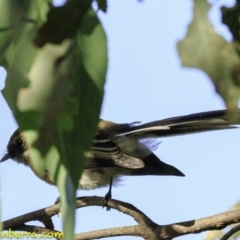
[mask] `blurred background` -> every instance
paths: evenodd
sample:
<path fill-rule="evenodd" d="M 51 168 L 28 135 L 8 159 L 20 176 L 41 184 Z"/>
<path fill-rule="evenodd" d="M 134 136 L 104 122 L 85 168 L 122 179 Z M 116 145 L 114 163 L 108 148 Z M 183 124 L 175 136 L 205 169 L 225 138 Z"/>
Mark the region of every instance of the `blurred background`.
<path fill-rule="evenodd" d="M 172 0 L 165 1 L 153 0 L 138 1 L 134 0 L 109 0 L 107 15 L 99 11 L 99 16 L 105 29 L 108 38 L 109 56 L 109 66 L 105 88 L 105 95 L 102 109 L 101 118 L 120 123 L 139 121 L 146 122 L 176 116 L 225 108 L 223 101 L 216 93 L 213 85 L 205 73 L 199 70 L 182 68 L 175 44 L 185 36 L 188 24 L 192 18 L 192 12 L 193 2 L 189 0 L 176 1 Z M 175 166 L 185 174 L 186 178 L 170 177 L 132 177 L 124 178 L 120 186 L 113 189 L 113 198 L 133 204 L 158 224 L 167 224 L 210 216 L 227 210 L 239 201 L 240 163 L 238 148 L 238 140 L 240 136 L 239 129 L 160 139 L 161 143 L 156 153 L 163 161 Z M 0 165 L 1 175 L 1 186 L 2 220 L 6 220 L 53 204 L 55 200 L 59 195 L 57 188 L 49 185 L 35 177 L 29 169 L 12 161 L 7 161 Z M 109 212 L 98 207 L 88 207 L 77 211 L 75 233 L 120 226 L 135 225 L 135 221 L 126 215 L 113 210 Z M 15 120 L 2 95 L 0 95 L 1 120 L 0 135 L 0 152 L 2 156 L 6 151 L 6 146 L 10 136 L 17 127 Z M 231 0 L 210 1 L 213 5 L 209 17 L 216 31 L 226 39 L 231 41 L 231 36 L 226 27 L 221 23 L 220 6 L 233 6 L 235 1 Z M 105 196 L 107 188 L 90 191 L 78 191 L 79 196 L 94 195 Z M 205 238 L 206 233 L 185 236 L 178 238 L 183 240 L 192 239 L 200 240 Z M 6 74 L 4 70 L 0 68 L 0 88 L 3 89 Z M 56 229 L 61 229 L 61 221 L 59 217 L 53 217 Z M 60 5 L 65 1 L 55 0 L 55 5 Z M 121 237 L 127 240 L 134 237 Z"/>

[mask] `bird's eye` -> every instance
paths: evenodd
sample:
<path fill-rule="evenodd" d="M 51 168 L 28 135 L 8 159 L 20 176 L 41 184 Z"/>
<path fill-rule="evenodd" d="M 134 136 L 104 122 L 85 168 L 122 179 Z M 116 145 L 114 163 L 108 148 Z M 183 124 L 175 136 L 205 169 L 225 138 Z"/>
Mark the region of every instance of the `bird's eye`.
<path fill-rule="evenodd" d="M 19 138 L 19 139 L 16 140 L 16 145 L 20 147 L 24 146 L 23 145 L 23 140 Z"/>

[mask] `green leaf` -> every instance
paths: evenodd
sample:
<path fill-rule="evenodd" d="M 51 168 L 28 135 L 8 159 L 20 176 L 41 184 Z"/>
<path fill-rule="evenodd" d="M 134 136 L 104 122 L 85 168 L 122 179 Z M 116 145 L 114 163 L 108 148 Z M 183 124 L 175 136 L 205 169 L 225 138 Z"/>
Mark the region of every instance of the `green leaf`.
<path fill-rule="evenodd" d="M 54 87 L 58 87 L 62 89 L 57 89 L 57 91 L 61 91 L 65 89 L 63 88 L 68 85 L 67 81 L 65 79 L 65 85 L 61 86 L 56 80 L 54 75 L 54 71 L 55 65 L 57 60 L 63 56 L 68 50 L 71 43 L 70 41 L 66 41 L 61 45 L 56 46 L 49 44 L 47 45 L 39 51 L 34 60 L 34 62 L 29 72 L 28 78 L 30 82 L 29 87 L 19 90 L 17 106 L 19 110 L 24 112 L 25 111 L 34 110 L 38 111 L 43 114 L 46 112 L 49 107 L 48 102 L 49 98 L 52 94 L 52 91 L 54 91 Z M 67 87 L 65 92 L 64 90 L 65 96 L 67 93 Z M 61 96 L 62 101 L 64 102 L 63 96 Z"/>
<path fill-rule="evenodd" d="M 52 7 L 48 14 L 47 18 L 47 22 L 40 28 L 37 35 L 34 40 L 35 45 L 39 47 L 45 46 L 43 45 L 47 43 L 61 44 L 64 39 L 70 38 L 74 37 L 78 30 L 82 20 L 82 18 L 87 11 L 88 11 L 91 6 L 92 0 L 85 0 L 83 1 L 67 1 L 66 4 L 60 7 Z"/>
<path fill-rule="evenodd" d="M 5 60 L 5 55 L 7 51 L 10 47 L 15 48 L 15 44 L 19 42 L 21 37 L 26 35 L 22 34 L 22 33 L 27 26 L 25 25 L 31 25 L 32 28 L 36 28 L 39 25 L 43 24 L 46 20 L 46 13 L 49 11 L 51 0 L 37 0 L 33 1 L 25 0 L 18 1 L 14 0 L 1 0 L 0 3 L 0 60 L 0 64 L 7 67 Z M 28 40 L 32 41 L 33 36 Z M 14 46 L 14 47 L 11 46 L 11 42 Z"/>
<path fill-rule="evenodd" d="M 35 47 L 32 42 L 38 26 L 45 19 L 48 8 L 44 5 L 37 9 L 34 3 L 42 4 L 38 0 L 30 2 L 34 5 L 28 5 L 29 1 L 17 2 L 8 0 L 13 4 L 6 10 L 17 15 L 0 30 L 0 49 L 4 56 L 0 59 L 7 69 L 6 88 L 2 91 L 22 130 L 33 129 L 37 137 L 32 140 L 31 134 L 27 136 L 27 142 L 32 145 L 29 150 L 33 165 L 39 176 L 49 171 L 50 177 L 57 185 L 61 193 L 63 221 L 65 239 L 73 239 L 75 204 L 75 191 L 78 186 L 78 182 L 85 165 L 85 153 L 91 145 L 93 136 L 96 132 L 103 97 L 107 66 L 107 49 L 106 36 L 101 24 L 94 11 L 88 11 L 86 17 L 82 18 L 85 12 L 81 16 L 81 22 L 71 28 L 77 36 L 71 39 L 65 40 L 66 32 L 59 36 L 54 31 L 50 31 L 61 45 L 45 44 L 40 50 Z M 21 30 L 14 30 L 18 22 Z M 21 7 L 16 7 L 19 3 Z M 2 34 L 7 34 L 1 38 Z M 40 34 L 42 38 L 46 36 Z"/>
<path fill-rule="evenodd" d="M 240 88 L 233 79 L 233 70 L 240 67 L 238 60 L 238 56 L 234 48 L 233 44 L 226 42 L 223 37 L 219 36 L 214 30 L 208 18 L 209 4 L 204 0 L 195 0 L 194 11 L 194 18 L 189 25 L 186 37 L 178 43 L 178 50 L 182 61 L 182 65 L 186 67 L 197 68 L 203 70 L 210 78 L 214 84 L 217 92 L 221 95 L 224 100 L 227 107 L 230 119 L 234 121 L 238 116 L 237 106 L 240 93 Z"/>
<path fill-rule="evenodd" d="M 63 131 L 63 136 L 65 148 L 65 152 L 67 161 L 66 165 L 75 186 L 78 182 L 80 175 L 85 163 L 84 153 L 88 150 L 91 145 L 91 141 L 96 131 L 103 97 L 107 66 L 107 51 L 106 36 L 101 24 L 96 15 L 91 9 L 84 18 L 78 34 L 76 49 L 73 50 L 76 54 L 71 65 L 75 70 L 69 75 L 72 85 L 72 91 L 69 98 L 74 103 L 73 112 L 68 116 L 71 116 L 73 120 L 73 129 L 70 131 Z M 88 21 L 89 17 L 94 21 Z M 78 109 L 77 115 L 75 109 Z"/>
<path fill-rule="evenodd" d="M 16 113 L 18 121 L 18 123 L 21 127 L 22 132 L 23 131 L 29 129 L 33 129 L 38 130 L 42 124 L 43 120 L 43 116 L 39 113 L 41 112 L 33 111 L 26 111 L 24 112 L 20 112 Z"/>
<path fill-rule="evenodd" d="M 3 94 L 11 109 L 14 113 L 17 118 L 18 111 L 16 104 L 17 101 L 18 91 L 22 88 L 26 87 L 29 83 L 26 75 L 30 68 L 33 60 L 38 50 L 31 44 L 31 40 L 34 35 L 35 31 L 32 27 L 28 25 L 22 28 L 22 35 L 17 38 L 16 43 L 12 43 L 10 48 L 6 54 L 5 57 L 7 64 L 7 73 L 6 84 L 4 89 Z"/>
<path fill-rule="evenodd" d="M 4 67 L 8 67 L 4 64 L 6 64 L 5 59 L 5 54 L 10 46 L 12 41 L 11 37 L 12 33 L 11 30 L 3 30 L 5 31 L 0 31 L 0 65 Z"/>
<path fill-rule="evenodd" d="M 102 26 L 94 11 L 92 9 L 84 16 L 83 20 L 78 37 L 78 43 L 81 50 L 83 64 L 89 76 L 94 82 L 101 92 L 103 88 L 104 85 L 107 67 L 107 60 L 108 62 L 107 53 L 106 36 Z"/>
<path fill-rule="evenodd" d="M 0 0 L 0 51 L 1 55 L 0 64 L 7 69 L 6 87 L 3 91 L 4 96 L 15 116 L 17 117 L 19 113 L 16 106 L 18 91 L 22 88 L 26 87 L 28 84 L 27 74 L 31 66 L 33 60 L 37 52 L 37 48 L 32 44 L 32 40 L 36 32 L 37 22 L 41 21 L 42 15 L 46 14 L 49 8 L 50 0 L 43 0 L 39 2 L 39 0 L 33 1 L 24 0 L 20 1 L 10 0 Z M 40 16 L 35 3 L 39 3 L 38 7 L 42 8 Z"/>

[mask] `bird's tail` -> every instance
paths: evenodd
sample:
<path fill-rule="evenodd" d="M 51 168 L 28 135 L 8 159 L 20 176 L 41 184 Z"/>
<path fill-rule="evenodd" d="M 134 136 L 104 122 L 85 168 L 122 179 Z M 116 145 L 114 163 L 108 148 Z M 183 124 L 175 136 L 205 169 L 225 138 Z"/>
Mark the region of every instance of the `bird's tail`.
<path fill-rule="evenodd" d="M 154 153 L 150 154 L 150 155 L 143 159 L 145 166 L 142 168 L 136 169 L 132 169 L 131 174 L 132 175 L 136 176 L 149 175 L 171 176 L 177 176 L 181 177 L 185 176 L 180 170 L 173 166 L 161 161 Z"/>
<path fill-rule="evenodd" d="M 116 136 L 122 136 L 135 135 L 141 137 L 165 137 L 179 135 L 189 134 L 202 132 L 228 129 L 237 128 L 235 125 L 240 124 L 240 117 L 237 122 L 233 124 L 228 121 L 226 117 L 226 110 L 216 110 L 218 111 L 213 111 L 197 113 L 193 114 L 169 118 L 140 125 L 132 124 L 127 127 L 122 128 Z"/>

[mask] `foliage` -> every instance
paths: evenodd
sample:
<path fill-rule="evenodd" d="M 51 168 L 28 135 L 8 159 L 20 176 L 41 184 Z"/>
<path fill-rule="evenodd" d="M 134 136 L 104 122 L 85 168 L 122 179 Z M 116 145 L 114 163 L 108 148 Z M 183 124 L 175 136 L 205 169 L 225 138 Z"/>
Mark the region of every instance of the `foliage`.
<path fill-rule="evenodd" d="M 85 164 L 84 153 L 90 146 L 92 138 L 96 131 L 104 90 L 107 67 L 107 41 L 104 30 L 97 16 L 97 12 L 91 8 L 92 0 L 69 0 L 62 7 L 54 7 L 51 0 L 38 0 L 34 1 L 24 0 L 0 0 L 0 63 L 7 71 L 6 87 L 2 92 L 18 123 L 21 130 L 26 132 L 27 141 L 33 145 L 30 151 L 35 167 L 41 175 L 47 165 L 59 188 L 63 204 L 62 212 L 63 216 L 65 239 L 73 238 L 75 203 L 75 193 L 80 176 Z M 227 107 L 230 119 L 234 121 L 238 117 L 237 106 L 240 94 L 240 88 L 239 33 L 239 20 L 240 8 L 239 0 L 233 8 L 222 8 L 223 21 L 229 28 L 233 36 L 233 42 L 228 42 L 215 32 L 208 18 L 209 4 L 204 0 L 194 0 L 194 16 L 192 21 L 189 25 L 186 37 L 178 43 L 178 49 L 181 60 L 184 67 L 198 68 L 206 73 L 215 85 L 216 90 L 222 97 Z M 107 12 L 107 0 L 96 0 L 98 9 Z"/>
<path fill-rule="evenodd" d="M 186 37 L 178 43 L 178 49 L 182 62 L 182 66 L 202 69 L 209 77 L 215 86 L 216 91 L 220 94 L 225 102 L 230 117 L 234 122 L 238 117 L 238 102 L 240 94 L 240 88 L 238 82 L 239 74 L 238 70 L 239 66 L 239 57 L 237 52 L 233 43 L 229 43 L 222 37 L 215 32 L 213 27 L 208 18 L 208 12 L 211 6 L 205 1 L 195 0 L 194 10 L 194 17 L 192 21 L 189 25 Z M 225 14 L 225 23 L 233 24 L 228 20 L 230 14 Z"/>
<path fill-rule="evenodd" d="M 35 168 L 41 173 L 46 164 L 54 177 L 60 191 L 63 204 L 63 216 L 67 219 L 64 231 L 71 233 L 65 238 L 72 239 L 75 204 L 75 193 L 84 163 L 84 153 L 89 147 L 93 136 L 95 132 L 103 96 L 103 90 L 107 67 L 107 56 L 106 37 L 101 24 L 96 14 L 91 8 L 91 1 L 68 1 L 63 7 L 53 7 L 50 0 L 42 0 L 32 1 L 2 0 L 0 8 L 0 62 L 7 70 L 6 85 L 3 94 L 17 121 L 21 130 L 27 131 L 28 141 L 33 134 L 38 136 L 34 144 L 34 148 L 30 149 Z"/>

